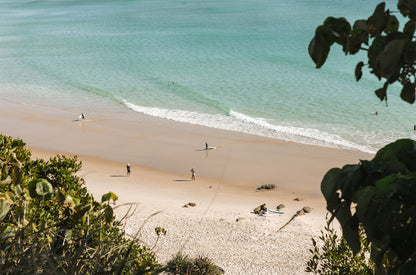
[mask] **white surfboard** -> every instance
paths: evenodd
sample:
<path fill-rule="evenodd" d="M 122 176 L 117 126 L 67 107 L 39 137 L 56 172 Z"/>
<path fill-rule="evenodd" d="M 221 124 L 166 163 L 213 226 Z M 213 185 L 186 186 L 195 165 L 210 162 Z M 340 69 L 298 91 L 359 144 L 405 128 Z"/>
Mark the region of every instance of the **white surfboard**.
<path fill-rule="evenodd" d="M 279 211 L 270 209 L 267 210 L 274 213 L 283 214 L 284 212 L 283 211 Z"/>

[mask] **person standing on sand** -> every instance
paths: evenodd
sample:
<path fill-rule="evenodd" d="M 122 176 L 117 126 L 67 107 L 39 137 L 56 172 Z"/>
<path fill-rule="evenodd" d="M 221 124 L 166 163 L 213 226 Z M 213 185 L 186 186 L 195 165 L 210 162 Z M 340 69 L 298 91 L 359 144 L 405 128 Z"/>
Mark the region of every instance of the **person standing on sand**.
<path fill-rule="evenodd" d="M 130 164 L 127 164 L 126 169 L 127 167 L 127 176 L 130 176 L 131 168 L 130 169 Z"/>
<path fill-rule="evenodd" d="M 191 177 L 192 181 L 195 181 L 195 177 L 196 173 L 195 174 L 195 169 L 196 168 L 192 167 L 191 172 Z"/>

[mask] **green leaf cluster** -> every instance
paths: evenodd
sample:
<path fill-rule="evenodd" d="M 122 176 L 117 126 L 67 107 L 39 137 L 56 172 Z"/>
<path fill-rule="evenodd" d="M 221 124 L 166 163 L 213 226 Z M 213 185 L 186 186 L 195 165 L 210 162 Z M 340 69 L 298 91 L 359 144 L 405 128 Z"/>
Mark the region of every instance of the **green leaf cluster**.
<path fill-rule="evenodd" d="M 192 259 L 185 255 L 178 253 L 170 260 L 168 262 L 166 266 L 166 270 L 172 274 L 200 275 L 219 275 L 224 273 L 223 269 L 217 266 L 208 258 L 199 256 Z"/>
<path fill-rule="evenodd" d="M 361 50 L 367 51 L 367 64 L 371 73 L 375 75 L 379 80 L 385 79 L 383 87 L 375 91 L 376 96 L 382 101 L 387 101 L 387 89 L 389 85 L 397 81 L 402 84 L 401 99 L 412 104 L 415 102 L 415 92 L 416 82 L 415 78 L 416 70 L 416 42 L 414 39 L 414 35 L 416 27 L 416 5 L 414 1 L 404 0 L 399 0 L 397 6 L 402 16 L 410 18 L 400 31 L 399 21 L 389 9 L 385 10 L 385 3 L 383 2 L 377 5 L 373 14 L 366 19 L 356 20 L 352 26 L 345 18 L 340 18 L 328 17 L 323 24 L 317 27 L 314 36 L 309 45 L 309 54 L 318 69 L 323 66 L 329 54 L 331 46 L 335 43 L 341 45 L 344 53 L 353 55 L 357 53 Z M 355 76 L 358 82 L 362 76 L 362 69 L 366 63 L 360 61 L 355 68 Z M 364 49 L 363 45 L 369 47 Z"/>
<path fill-rule="evenodd" d="M 317 241 L 313 238 L 312 239 L 313 248 L 309 250 L 311 254 L 311 257 L 307 263 L 306 272 L 312 272 L 315 274 L 372 274 L 375 268 L 373 261 L 369 258 L 370 252 L 370 248 L 365 235 L 363 227 L 359 227 L 359 232 L 361 247 L 360 251 L 358 253 L 354 254 L 343 237 L 338 235 L 338 233 L 331 225 L 330 221 L 327 218 L 327 223 L 323 230 L 321 230 L 321 235 L 318 240 L 322 246 L 319 246 Z"/>
<path fill-rule="evenodd" d="M 360 224 L 364 229 L 367 239 L 371 244 L 371 258 L 375 263 L 378 274 L 382 274 L 386 272 L 394 274 L 400 273 L 405 274 L 416 274 L 416 142 L 409 139 L 403 139 L 392 143 L 379 150 L 371 161 L 361 160 L 359 164 L 353 165 L 345 165 L 342 169 L 334 168 L 328 171 L 321 182 L 321 190 L 327 202 L 327 209 L 340 223 L 343 231 L 343 235 L 349 246 L 356 255 L 361 247 L 359 229 Z"/>
<path fill-rule="evenodd" d="M 0 134 L 0 270 L 6 274 L 32 274 L 36 273 L 69 274 L 133 273 L 150 274 L 161 268 L 152 252 L 148 249 L 138 244 L 137 239 L 127 239 L 121 228 L 121 222 L 116 220 L 110 202 L 115 202 L 118 198 L 113 192 L 103 195 L 102 202 L 95 201 L 92 195 L 88 193 L 83 180 L 75 174 L 81 169 L 81 163 L 77 161 L 77 157 L 69 158 L 60 155 L 53 157 L 48 161 L 42 160 L 31 160 L 29 151 L 25 146 L 25 142 Z"/>

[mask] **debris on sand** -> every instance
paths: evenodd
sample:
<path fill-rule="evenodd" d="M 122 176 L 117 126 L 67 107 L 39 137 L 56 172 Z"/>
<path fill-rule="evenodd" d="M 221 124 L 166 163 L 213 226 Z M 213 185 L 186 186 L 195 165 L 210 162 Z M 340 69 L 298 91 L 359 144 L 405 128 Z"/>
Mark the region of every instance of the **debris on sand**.
<path fill-rule="evenodd" d="M 188 202 L 190 203 L 184 205 L 183 207 L 186 208 L 190 207 L 188 206 L 195 207 L 196 205 L 196 203 L 192 202 Z"/>
<path fill-rule="evenodd" d="M 267 213 L 267 208 L 265 203 L 255 208 L 253 211 L 255 214 L 262 215 L 266 213 Z"/>
<path fill-rule="evenodd" d="M 274 189 L 276 188 L 275 184 L 267 184 L 263 185 L 257 188 L 257 190 L 261 190 L 264 189 L 269 190 Z"/>
<path fill-rule="evenodd" d="M 283 229 L 285 227 L 291 222 L 298 216 L 305 215 L 305 213 L 309 213 L 311 212 L 311 208 L 308 206 L 303 207 L 301 210 L 300 210 L 295 213 L 297 214 L 294 214 L 290 220 L 277 231 L 279 231 Z"/>

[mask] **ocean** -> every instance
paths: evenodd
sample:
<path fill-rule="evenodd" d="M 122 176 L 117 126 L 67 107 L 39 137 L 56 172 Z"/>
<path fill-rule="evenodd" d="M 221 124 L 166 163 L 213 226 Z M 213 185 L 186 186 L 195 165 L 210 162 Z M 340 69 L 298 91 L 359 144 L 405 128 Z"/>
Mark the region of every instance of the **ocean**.
<path fill-rule="evenodd" d="M 50 0 L 29 1 L 0 0 L 0 99 L 86 113 L 109 113 L 121 107 L 125 112 L 138 113 L 160 118 L 320 146 L 352 149 L 373 153 L 386 144 L 400 138 L 415 138 L 413 126 L 416 122 L 416 108 L 400 99 L 400 86 L 394 85 L 388 88 L 388 106 L 377 98 L 373 92 L 383 85 L 365 68 L 362 80 L 356 83 L 354 75 L 355 64 L 366 59 L 365 53 L 354 56 L 345 56 L 339 45 L 334 45 L 324 67 L 317 70 L 308 54 L 308 46 L 316 28 L 329 16 L 344 17 L 352 22 L 370 16 L 379 1 L 367 0 L 295 0 L 291 1 L 271 0 Z M 387 1 L 387 7 L 396 11 L 397 1 Z"/>

